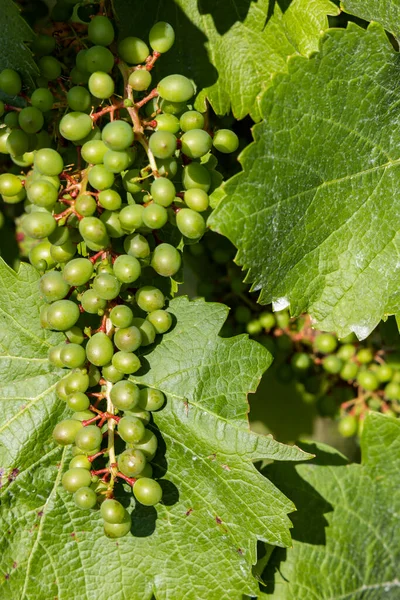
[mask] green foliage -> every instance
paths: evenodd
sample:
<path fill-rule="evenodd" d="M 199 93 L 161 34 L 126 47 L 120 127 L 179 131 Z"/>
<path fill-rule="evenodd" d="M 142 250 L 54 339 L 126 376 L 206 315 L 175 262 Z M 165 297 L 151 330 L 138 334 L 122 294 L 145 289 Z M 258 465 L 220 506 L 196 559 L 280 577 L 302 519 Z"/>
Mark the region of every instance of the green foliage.
<path fill-rule="evenodd" d="M 368 21 L 376 21 L 382 24 L 386 29 L 394 34 L 398 38 L 400 35 L 400 4 L 399 0 L 343 0 L 341 3 L 341 7 L 347 12 Z"/>

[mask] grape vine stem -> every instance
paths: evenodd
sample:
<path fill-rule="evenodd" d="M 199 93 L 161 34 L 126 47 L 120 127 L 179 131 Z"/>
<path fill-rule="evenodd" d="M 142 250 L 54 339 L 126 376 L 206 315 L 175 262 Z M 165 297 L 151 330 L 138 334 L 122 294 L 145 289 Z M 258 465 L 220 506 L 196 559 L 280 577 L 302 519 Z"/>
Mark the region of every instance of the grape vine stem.
<path fill-rule="evenodd" d="M 112 418 L 107 418 L 108 438 L 108 452 L 112 478 L 111 481 L 113 481 L 117 472 L 116 468 L 111 465 L 116 465 L 116 459 L 114 441 L 114 432 L 116 421 Z M 110 415 L 114 415 L 114 407 L 110 397 L 110 393 L 112 388 L 112 383 L 107 381 L 106 386 L 105 392 L 105 396 L 107 400 L 107 412 Z"/>

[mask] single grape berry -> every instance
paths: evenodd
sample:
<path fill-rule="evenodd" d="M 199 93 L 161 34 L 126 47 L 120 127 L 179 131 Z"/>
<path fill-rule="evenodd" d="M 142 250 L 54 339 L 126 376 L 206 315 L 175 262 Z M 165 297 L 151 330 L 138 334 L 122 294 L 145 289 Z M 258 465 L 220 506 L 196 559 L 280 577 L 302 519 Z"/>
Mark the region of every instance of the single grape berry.
<path fill-rule="evenodd" d="M 94 44 L 102 46 L 109 46 L 113 42 L 114 38 L 114 29 L 111 21 L 107 17 L 103 16 L 95 16 L 89 24 L 88 29 L 88 37 L 90 41 Z"/>
<path fill-rule="evenodd" d="M 166 243 L 162 243 L 157 246 L 154 251 L 152 256 L 151 265 L 158 274 L 164 277 L 171 277 L 177 273 L 181 266 L 181 253 L 173 246 Z"/>
<path fill-rule="evenodd" d="M 236 151 L 239 145 L 239 140 L 237 135 L 233 131 L 226 129 L 221 129 L 216 132 L 213 139 L 212 144 L 219 152 L 224 153 L 232 153 Z"/>
<path fill-rule="evenodd" d="M 86 349 L 86 354 L 89 361 L 96 366 L 104 366 L 110 362 L 113 356 L 114 350 L 113 345 L 109 337 L 103 332 L 97 332 L 90 338 L 87 344 Z"/>
<path fill-rule="evenodd" d="M 134 444 L 140 442 L 144 436 L 145 432 L 145 427 L 143 423 L 139 418 L 131 416 L 125 416 L 118 422 L 118 432 L 122 440 L 123 440 L 127 443 L 132 443 Z"/>
<path fill-rule="evenodd" d="M 142 69 L 131 72 L 129 77 L 128 82 L 132 89 L 136 91 L 143 91 L 148 89 L 152 81 L 152 77 L 149 71 Z"/>
<path fill-rule="evenodd" d="M 142 409 L 149 411 L 154 411 L 159 410 L 163 406 L 165 401 L 165 397 L 163 393 L 159 390 L 151 388 L 142 388 L 140 392 L 139 404 Z"/>
<path fill-rule="evenodd" d="M 104 532 L 107 537 L 112 538 L 119 538 L 124 536 L 128 534 L 131 528 L 131 518 L 128 512 L 125 510 L 124 516 L 124 520 L 120 523 L 113 524 L 106 521 L 104 523 Z"/>
<path fill-rule="evenodd" d="M 85 451 L 92 451 L 101 445 L 102 439 L 102 433 L 100 428 L 95 425 L 89 425 L 79 430 L 75 438 L 75 445 Z"/>
<path fill-rule="evenodd" d="M 339 433 L 344 437 L 349 437 L 353 436 L 357 433 L 358 423 L 356 417 L 352 415 L 348 415 L 339 421 L 338 428 Z"/>
<path fill-rule="evenodd" d="M 129 477 L 134 477 L 142 472 L 146 464 L 146 458 L 144 454 L 141 450 L 133 449 L 129 449 L 122 452 L 118 457 L 117 461 L 119 470 L 125 475 Z"/>
<path fill-rule="evenodd" d="M 92 488 L 85 486 L 87 487 L 82 487 L 77 490 L 74 494 L 73 498 L 76 505 L 80 508 L 84 510 L 88 510 L 95 507 L 97 503 L 97 496 L 95 492 Z"/>
<path fill-rule="evenodd" d="M 89 487 L 91 483 L 91 474 L 87 469 L 73 468 L 65 472 L 62 478 L 62 484 L 65 490 L 69 492 L 73 493 L 83 487 Z"/>
<path fill-rule="evenodd" d="M 171 48 L 174 43 L 175 39 L 175 34 L 174 30 L 170 24 L 166 22 L 160 21 L 155 24 L 151 29 L 149 35 L 149 39 L 150 45 L 152 49 L 160 53 L 165 53 Z"/>
<path fill-rule="evenodd" d="M 162 79 L 158 84 L 157 89 L 161 98 L 171 102 L 186 102 L 191 99 L 195 91 L 194 87 L 191 81 L 184 76 L 177 74 L 173 75 L 170 75 Z"/>
<path fill-rule="evenodd" d="M 149 50 L 146 44 L 140 39 L 136 37 L 130 37 L 123 39 L 118 45 L 118 53 L 122 60 L 130 64 L 138 64 L 143 63 L 149 54 Z"/>
<path fill-rule="evenodd" d="M 123 381 L 118 382 L 113 386 L 111 390 L 110 395 L 111 400 L 115 407 L 121 410 L 130 410 L 136 406 L 139 402 L 140 392 L 138 387 L 133 383 L 124 379 Z"/>
<path fill-rule="evenodd" d="M 181 148 L 183 153 L 190 158 L 193 159 L 199 158 L 208 153 L 212 146 L 213 141 L 209 134 L 205 131 L 201 129 L 192 129 L 183 134 L 181 141 Z"/>
<path fill-rule="evenodd" d="M 75 325 L 78 319 L 80 314 L 78 305 L 74 301 L 62 299 L 55 302 L 49 306 L 47 316 L 50 327 L 57 331 L 66 331 Z"/>
<path fill-rule="evenodd" d="M 328 354 L 334 352 L 337 346 L 337 340 L 335 336 L 331 334 L 327 333 L 323 333 L 316 336 L 314 343 L 314 347 L 316 351 L 321 353 Z"/>
<path fill-rule="evenodd" d="M 22 88 L 22 82 L 20 77 L 18 73 L 12 69 L 8 69 L 1 70 L 0 77 L 0 88 L 4 93 L 9 95 L 14 96 L 19 94 Z"/>
<path fill-rule="evenodd" d="M 199 239 L 205 232 L 206 228 L 206 224 L 203 216 L 199 213 L 188 208 L 183 208 L 177 213 L 176 218 L 176 223 L 179 230 L 184 236 L 190 239 Z"/>
<path fill-rule="evenodd" d="M 155 131 L 150 138 L 149 143 L 149 148 L 156 158 L 165 159 L 171 157 L 175 151 L 177 142 L 175 135 L 168 131 Z"/>
<path fill-rule="evenodd" d="M 134 142 L 134 136 L 132 126 L 125 121 L 117 120 L 107 124 L 102 131 L 102 139 L 105 145 L 109 148 L 116 151 L 122 151 L 129 147 Z"/>
<path fill-rule="evenodd" d="M 71 419 L 67 419 L 58 423 L 55 427 L 52 434 L 53 438 L 58 444 L 63 446 L 73 444 L 75 440 L 77 433 L 81 430 L 82 426 L 81 422 Z"/>

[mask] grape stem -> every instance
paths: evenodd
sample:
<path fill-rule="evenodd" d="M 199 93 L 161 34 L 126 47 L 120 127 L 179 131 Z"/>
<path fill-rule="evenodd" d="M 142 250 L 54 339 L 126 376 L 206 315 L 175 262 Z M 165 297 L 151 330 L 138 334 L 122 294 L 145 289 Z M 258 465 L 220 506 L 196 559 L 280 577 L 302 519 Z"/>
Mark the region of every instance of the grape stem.
<path fill-rule="evenodd" d="M 107 401 L 107 412 L 109 416 L 107 420 L 108 442 L 108 450 L 110 465 L 111 473 L 111 477 L 110 486 L 112 489 L 114 480 L 118 471 L 115 466 L 116 460 L 114 441 L 115 437 L 114 432 L 116 421 L 113 417 L 114 413 L 114 407 L 110 397 L 110 393 L 113 386 L 111 382 L 107 382 L 106 385 L 105 393 Z"/>

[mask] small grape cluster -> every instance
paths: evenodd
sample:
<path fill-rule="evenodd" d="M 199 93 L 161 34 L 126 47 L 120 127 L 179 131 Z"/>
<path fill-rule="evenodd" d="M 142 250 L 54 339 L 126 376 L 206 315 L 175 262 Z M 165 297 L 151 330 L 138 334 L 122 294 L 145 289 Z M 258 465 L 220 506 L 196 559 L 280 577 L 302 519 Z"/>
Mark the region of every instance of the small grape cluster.
<path fill-rule="evenodd" d="M 56 49 L 55 38 L 43 34 L 37 37 L 33 48 L 41 74 L 38 87 L 31 95 L 25 108 L 1 104 L 0 151 L 9 155 L 14 167 L 0 176 L 0 192 L 5 203 L 24 202 L 25 213 L 20 222 L 25 235 L 37 241 L 29 255 L 30 263 L 41 272 L 40 291 L 46 303 L 40 311 L 41 327 L 64 333 L 66 341 L 50 349 L 48 358 L 54 366 L 71 370 L 56 385 L 57 394 L 75 414 L 56 425 L 52 437 L 62 446 L 73 445 L 71 462 L 61 481 L 65 489 L 73 494 L 76 505 L 84 510 L 100 505 L 106 536 L 121 537 L 131 529 L 131 516 L 115 496 L 115 483 L 130 484 L 136 501 L 151 507 L 162 499 L 162 487 L 152 476 L 152 463 L 159 443 L 151 425 L 151 412 L 162 409 L 166 398 L 160 390 L 139 386 L 129 378 L 143 366 L 139 354 L 174 325 L 166 304 L 181 270 L 181 249 L 185 243 L 196 243 L 205 233 L 210 194 L 222 181 L 212 149 L 227 153 L 237 150 L 238 138 L 230 129 L 208 133 L 205 115 L 193 109 L 194 83 L 180 74 L 167 75 L 148 93 L 155 61 L 174 44 L 174 29 L 166 22 L 155 23 L 148 36 L 153 53 L 142 39 L 130 36 L 115 44 L 113 23 L 107 16 L 97 15 L 90 21 L 85 39 L 89 47 L 77 49 L 69 77 L 62 77 L 63 65 L 52 54 Z M 21 94 L 21 77 L 14 70 L 6 69 L 0 73 L 0 89 L 10 95 Z"/>

